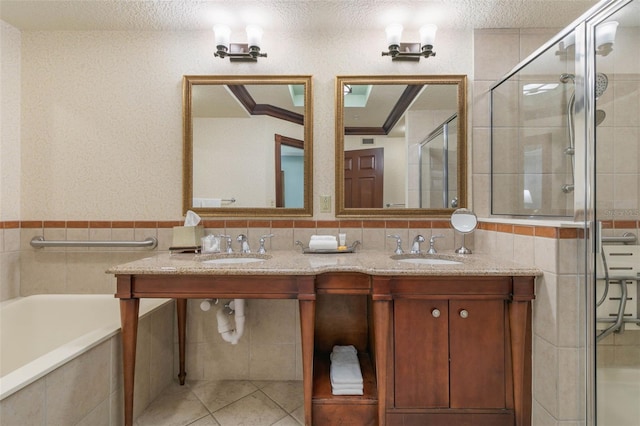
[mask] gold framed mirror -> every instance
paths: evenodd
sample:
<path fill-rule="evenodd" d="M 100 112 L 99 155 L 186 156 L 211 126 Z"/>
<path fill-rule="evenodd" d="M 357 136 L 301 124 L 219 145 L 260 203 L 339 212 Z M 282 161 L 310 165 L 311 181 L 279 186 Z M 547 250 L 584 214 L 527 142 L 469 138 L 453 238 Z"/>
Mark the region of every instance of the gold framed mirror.
<path fill-rule="evenodd" d="M 457 208 L 466 207 L 466 144 L 467 122 L 466 105 L 467 75 L 438 75 L 434 76 L 337 76 L 335 89 L 336 107 L 336 217 L 447 217 Z"/>
<path fill-rule="evenodd" d="M 252 217 L 311 216 L 313 207 L 312 160 L 313 145 L 312 136 L 312 76 L 204 76 L 184 75 L 183 83 L 183 213 L 190 209 L 202 216 L 243 216 Z"/>

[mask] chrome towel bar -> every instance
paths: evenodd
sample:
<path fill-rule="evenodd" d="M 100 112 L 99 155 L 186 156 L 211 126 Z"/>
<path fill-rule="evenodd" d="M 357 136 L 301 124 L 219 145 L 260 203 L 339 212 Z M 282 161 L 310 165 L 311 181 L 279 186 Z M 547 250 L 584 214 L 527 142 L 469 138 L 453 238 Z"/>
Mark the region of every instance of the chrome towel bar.
<path fill-rule="evenodd" d="M 142 241 L 91 241 L 55 240 L 47 241 L 41 236 L 36 236 L 30 241 L 30 245 L 35 248 L 56 247 L 115 247 L 138 248 L 146 248 L 153 249 L 157 247 L 158 242 L 155 237 L 149 237 Z"/>

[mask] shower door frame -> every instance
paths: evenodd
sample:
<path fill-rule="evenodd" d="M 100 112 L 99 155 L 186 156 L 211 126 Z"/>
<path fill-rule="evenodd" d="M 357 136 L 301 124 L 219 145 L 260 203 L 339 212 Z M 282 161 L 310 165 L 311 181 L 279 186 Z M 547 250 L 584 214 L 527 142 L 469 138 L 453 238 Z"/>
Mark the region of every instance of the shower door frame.
<path fill-rule="evenodd" d="M 601 230 L 596 209 L 596 143 L 596 125 L 595 121 L 596 101 L 595 96 L 597 47 L 595 37 L 596 27 L 606 21 L 612 15 L 634 1 L 640 0 L 613 0 L 606 3 L 581 25 L 582 37 L 576 36 L 576 51 L 577 73 L 580 69 L 582 75 L 580 89 L 576 83 L 576 117 L 581 121 L 581 125 L 576 127 L 580 133 L 576 133 L 576 141 L 584 141 L 585 145 L 583 162 L 584 170 L 584 204 L 580 205 L 580 197 L 576 197 L 576 211 L 585 211 L 585 229 L 583 240 L 578 239 L 578 250 L 584 254 L 584 279 L 586 291 L 586 334 L 585 338 L 587 375 L 586 380 L 586 425 L 597 425 L 597 376 L 596 305 L 597 301 L 596 286 L 596 257 L 599 256 L 601 245 Z M 583 46 L 577 45 L 579 37 Z"/>

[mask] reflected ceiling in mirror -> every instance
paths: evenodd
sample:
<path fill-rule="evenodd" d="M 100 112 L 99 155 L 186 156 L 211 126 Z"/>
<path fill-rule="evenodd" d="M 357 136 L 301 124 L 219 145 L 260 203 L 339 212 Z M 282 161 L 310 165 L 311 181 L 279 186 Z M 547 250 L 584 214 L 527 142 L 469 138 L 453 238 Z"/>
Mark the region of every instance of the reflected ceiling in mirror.
<path fill-rule="evenodd" d="M 203 216 L 312 216 L 312 115 L 311 76 L 183 76 L 183 118 L 184 140 L 183 181 L 183 211 L 192 210 Z"/>
<path fill-rule="evenodd" d="M 336 82 L 336 217 L 367 217 L 371 216 L 402 217 L 448 216 L 457 208 L 466 206 L 466 75 L 443 75 L 439 76 L 337 76 Z"/>

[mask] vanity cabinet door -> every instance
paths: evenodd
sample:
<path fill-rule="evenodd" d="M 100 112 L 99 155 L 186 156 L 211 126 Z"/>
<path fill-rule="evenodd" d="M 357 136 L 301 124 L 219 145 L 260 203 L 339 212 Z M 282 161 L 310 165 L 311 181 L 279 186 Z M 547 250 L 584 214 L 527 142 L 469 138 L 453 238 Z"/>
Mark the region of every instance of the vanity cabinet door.
<path fill-rule="evenodd" d="M 448 318 L 448 300 L 395 299 L 394 303 L 395 389 L 395 408 L 444 408 L 449 407 L 449 387 Z"/>
<path fill-rule="evenodd" d="M 505 385 L 504 300 L 450 300 L 404 299 L 394 299 L 394 326 L 395 376 L 394 391 L 396 408 L 505 408 Z"/>
<path fill-rule="evenodd" d="M 505 317 L 503 300 L 450 300 L 449 305 L 449 340 L 450 362 L 450 408 L 505 408 Z"/>

